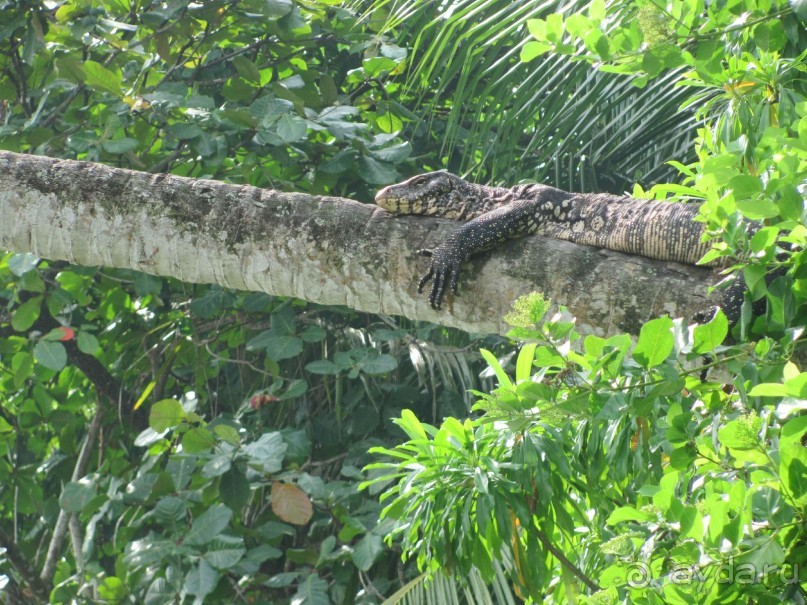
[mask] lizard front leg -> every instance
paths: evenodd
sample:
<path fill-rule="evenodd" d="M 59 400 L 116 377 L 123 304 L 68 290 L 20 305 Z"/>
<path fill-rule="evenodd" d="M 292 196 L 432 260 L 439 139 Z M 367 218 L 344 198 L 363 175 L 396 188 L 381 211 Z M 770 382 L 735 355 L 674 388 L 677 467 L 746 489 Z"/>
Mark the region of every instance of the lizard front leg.
<path fill-rule="evenodd" d="M 419 250 L 418 254 L 432 258 L 430 267 L 417 284 L 420 293 L 431 279 L 432 283 L 429 299 L 432 308 L 440 310 L 447 287 L 456 294 L 461 267 L 472 255 L 495 248 L 511 239 L 534 233 L 540 224 L 536 214 L 536 204 L 522 201 L 490 211 L 464 224 L 436 248 Z"/>

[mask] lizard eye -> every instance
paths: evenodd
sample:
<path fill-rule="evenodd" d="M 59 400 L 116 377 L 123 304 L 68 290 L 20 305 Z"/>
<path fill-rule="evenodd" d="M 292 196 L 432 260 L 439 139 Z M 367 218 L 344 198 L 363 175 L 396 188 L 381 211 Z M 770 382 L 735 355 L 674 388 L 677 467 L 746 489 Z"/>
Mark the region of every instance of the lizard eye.
<path fill-rule="evenodd" d="M 413 185 L 418 186 L 426 184 L 428 182 L 428 178 L 424 175 L 424 176 L 415 177 L 412 182 Z"/>

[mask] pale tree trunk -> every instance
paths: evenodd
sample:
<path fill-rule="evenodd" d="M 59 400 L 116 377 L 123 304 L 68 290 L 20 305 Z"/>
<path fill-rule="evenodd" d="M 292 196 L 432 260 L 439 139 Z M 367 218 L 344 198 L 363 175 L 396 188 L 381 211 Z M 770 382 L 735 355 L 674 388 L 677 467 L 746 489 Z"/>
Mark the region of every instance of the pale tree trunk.
<path fill-rule="evenodd" d="M 453 221 L 416 217 L 394 217 L 375 206 L 346 199 L 274 191 L 212 181 L 144 173 L 87 163 L 0 152 L 0 248 L 78 264 L 126 268 L 197 283 L 216 283 L 226 287 L 294 297 L 327 305 L 344 305 L 357 310 L 430 321 L 472 332 L 506 332 L 508 327 L 501 319 L 517 296 L 537 290 L 571 310 L 582 333 L 608 334 L 620 331 L 635 332 L 643 321 L 665 313 L 685 317 L 708 306 L 705 289 L 716 279 L 709 270 L 642 258 L 535 236 L 516 241 L 472 261 L 464 272 L 458 297 L 448 297 L 440 312 L 430 309 L 426 294 L 417 294 L 416 281 L 426 269 L 428 260 L 415 254 L 419 248 L 432 248 L 457 226 Z"/>

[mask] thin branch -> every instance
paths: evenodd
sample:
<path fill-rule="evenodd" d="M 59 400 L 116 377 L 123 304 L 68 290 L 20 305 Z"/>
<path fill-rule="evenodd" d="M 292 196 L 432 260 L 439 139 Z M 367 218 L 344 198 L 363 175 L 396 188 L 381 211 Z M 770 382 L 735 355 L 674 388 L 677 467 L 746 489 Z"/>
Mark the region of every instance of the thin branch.
<path fill-rule="evenodd" d="M 40 575 L 41 580 L 47 584 L 51 584 L 62 549 L 62 545 L 67 533 L 71 513 L 62 509 L 59 514 L 48 549 L 46 560 Z M 71 478 L 72 481 L 77 481 L 86 475 L 86 470 L 89 464 L 90 456 L 99 435 L 103 416 L 103 408 L 97 406 L 96 413 L 91 422 Z"/>
<path fill-rule="evenodd" d="M 600 586 L 590 578 L 578 567 L 571 561 L 551 542 L 546 534 L 542 530 L 535 528 L 536 534 L 539 540 L 545 547 L 561 564 L 569 570 L 582 582 L 590 589 L 595 592 L 601 590 Z"/>

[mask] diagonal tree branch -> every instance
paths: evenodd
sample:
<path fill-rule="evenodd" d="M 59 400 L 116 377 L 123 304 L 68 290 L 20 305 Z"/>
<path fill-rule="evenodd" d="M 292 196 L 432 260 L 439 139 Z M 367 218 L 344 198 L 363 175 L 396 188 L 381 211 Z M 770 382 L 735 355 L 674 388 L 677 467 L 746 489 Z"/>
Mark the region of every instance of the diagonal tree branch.
<path fill-rule="evenodd" d="M 280 192 L 212 181 L 137 172 L 95 164 L 0 152 L 0 248 L 81 264 L 129 268 L 188 281 L 295 297 L 318 303 L 345 305 L 361 311 L 407 316 L 475 332 L 506 332 L 508 328 L 501 319 L 517 296 L 537 290 L 571 309 L 582 333 L 606 334 L 621 331 L 636 332 L 643 321 L 664 313 L 687 317 L 707 306 L 706 289 L 715 279 L 709 270 L 642 258 L 535 236 L 516 241 L 472 261 L 460 282 L 460 293 L 436 313 L 414 287 L 426 264 L 416 254 L 417 249 L 433 247 L 457 226 L 455 222 L 421 217 L 393 217 L 375 206 L 339 198 Z"/>

